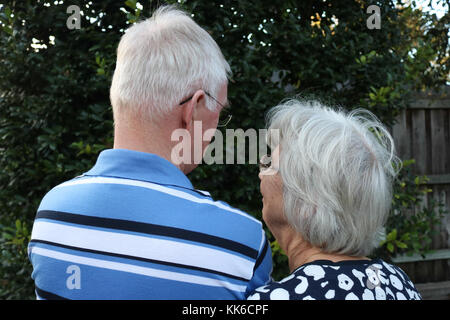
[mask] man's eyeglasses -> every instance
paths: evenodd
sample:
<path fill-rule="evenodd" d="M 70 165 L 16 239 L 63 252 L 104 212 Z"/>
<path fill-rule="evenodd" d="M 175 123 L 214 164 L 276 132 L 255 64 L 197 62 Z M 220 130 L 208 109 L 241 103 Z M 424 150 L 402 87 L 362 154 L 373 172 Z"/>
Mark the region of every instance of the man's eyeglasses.
<path fill-rule="evenodd" d="M 260 171 L 263 171 L 269 169 L 271 166 L 271 160 L 270 156 L 266 155 L 263 155 L 260 160 L 259 163 L 259 167 Z"/>
<path fill-rule="evenodd" d="M 229 112 L 229 106 L 226 106 L 221 103 L 208 92 L 204 91 L 207 96 L 211 98 L 222 107 L 221 113 L 220 113 L 218 125 L 217 127 L 225 127 L 230 121 L 232 117 L 232 116 Z M 193 95 L 179 103 L 179 105 L 183 105 L 184 104 L 193 98 Z"/>

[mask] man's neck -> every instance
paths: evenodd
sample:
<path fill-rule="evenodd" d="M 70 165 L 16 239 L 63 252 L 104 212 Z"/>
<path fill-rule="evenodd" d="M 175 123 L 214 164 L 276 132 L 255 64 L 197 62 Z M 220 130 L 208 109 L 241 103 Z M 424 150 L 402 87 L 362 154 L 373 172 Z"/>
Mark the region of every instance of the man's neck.
<path fill-rule="evenodd" d="M 155 154 L 169 161 L 183 171 L 183 165 L 174 164 L 171 158 L 171 154 L 174 142 L 171 141 L 171 136 L 173 129 L 169 122 L 165 127 L 160 127 L 157 125 L 143 125 L 142 121 L 135 119 L 126 122 L 122 121 L 116 121 L 114 129 L 114 149 L 126 149 Z"/>
<path fill-rule="evenodd" d="M 118 139 L 114 141 L 114 145 L 113 148 L 116 149 L 124 149 L 138 151 L 142 152 L 155 154 L 171 162 L 170 151 L 168 153 L 163 146 L 159 147 L 155 145 L 150 146 L 148 145 L 142 145 L 144 144 L 130 142 L 124 143 Z"/>

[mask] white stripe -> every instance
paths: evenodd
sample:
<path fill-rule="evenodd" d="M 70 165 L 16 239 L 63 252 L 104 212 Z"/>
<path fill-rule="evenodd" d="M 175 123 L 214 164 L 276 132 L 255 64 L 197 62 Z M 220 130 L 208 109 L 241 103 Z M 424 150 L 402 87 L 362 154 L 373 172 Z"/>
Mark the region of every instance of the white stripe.
<path fill-rule="evenodd" d="M 207 204 L 215 206 L 224 210 L 238 214 L 254 221 L 261 225 L 261 222 L 253 217 L 244 213 L 239 210 L 227 206 L 222 203 L 208 199 L 198 198 L 188 193 L 178 190 L 156 184 L 149 182 L 127 179 L 107 177 L 89 177 L 91 178 L 78 179 L 69 181 L 61 184 L 55 187 L 55 188 L 71 186 L 75 185 L 100 183 L 101 184 L 114 184 L 127 185 L 145 188 L 154 190 L 180 198 L 193 202 Z"/>
<path fill-rule="evenodd" d="M 206 196 L 210 196 L 211 198 L 211 194 L 207 191 L 197 189 L 195 190 L 201 193 Z"/>
<path fill-rule="evenodd" d="M 260 253 L 266 241 L 265 232 L 263 228 L 262 233 L 262 238 L 258 252 L 259 253 Z"/>
<path fill-rule="evenodd" d="M 98 230 L 86 228 L 82 228 L 51 222 L 45 220 L 37 219 L 33 225 L 32 240 L 43 240 L 71 246 L 101 251 L 169 262 L 205 268 L 226 273 L 248 279 L 252 277 L 254 263 L 248 260 L 236 255 L 216 249 L 201 246 L 187 243 L 130 234 Z"/>
<path fill-rule="evenodd" d="M 216 279 L 212 279 L 198 276 L 173 272 L 144 267 L 122 263 L 103 260 L 79 256 L 64 253 L 34 246 L 32 250 L 32 254 L 37 254 L 43 256 L 73 263 L 81 264 L 101 268 L 125 272 L 142 275 L 164 279 L 173 280 L 183 282 L 219 287 L 223 287 L 235 291 L 243 292 L 246 290 L 246 286 L 237 285 Z"/>

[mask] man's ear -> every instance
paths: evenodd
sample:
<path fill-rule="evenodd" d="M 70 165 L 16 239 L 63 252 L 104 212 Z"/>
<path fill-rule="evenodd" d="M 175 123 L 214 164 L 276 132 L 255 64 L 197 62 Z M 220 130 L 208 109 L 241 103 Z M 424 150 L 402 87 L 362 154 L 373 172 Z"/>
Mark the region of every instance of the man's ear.
<path fill-rule="evenodd" d="M 189 101 L 183 105 L 182 118 L 182 122 L 183 128 L 187 129 L 188 131 L 192 128 L 195 117 L 196 110 L 202 102 L 204 104 L 204 100 L 205 94 L 203 90 L 197 90 Z"/>

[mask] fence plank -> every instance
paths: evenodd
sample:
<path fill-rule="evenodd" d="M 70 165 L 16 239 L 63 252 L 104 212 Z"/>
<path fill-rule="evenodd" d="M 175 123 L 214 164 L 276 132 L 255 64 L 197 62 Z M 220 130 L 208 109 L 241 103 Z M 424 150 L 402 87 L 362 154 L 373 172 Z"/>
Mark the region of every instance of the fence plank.
<path fill-rule="evenodd" d="M 428 173 L 437 174 L 445 174 L 447 171 L 447 161 L 446 154 L 447 156 L 448 143 L 445 142 L 447 130 L 445 126 L 446 120 L 447 110 L 430 110 L 430 124 L 431 146 L 430 159 L 431 171 Z M 438 249 L 445 247 L 447 241 L 445 239 L 445 230 L 442 225 L 439 225 L 434 227 L 434 234 L 432 237 L 432 247 Z M 433 188 L 432 199 L 437 202 L 439 202 L 446 199 L 441 199 L 441 193 L 443 190 L 443 185 L 435 185 Z M 437 262 L 434 262 L 434 273 L 442 273 L 441 263 Z"/>
<path fill-rule="evenodd" d="M 450 109 L 450 99 L 435 99 L 431 100 L 428 98 L 424 98 L 426 99 L 418 99 L 413 102 L 409 107 L 411 109 Z"/>
<path fill-rule="evenodd" d="M 392 127 L 392 134 L 396 148 L 397 154 L 402 160 L 413 158 L 411 156 L 411 137 L 410 130 L 407 119 L 407 114 L 411 111 L 407 110 L 402 110 L 400 114 L 397 119 L 397 123 Z"/>
<path fill-rule="evenodd" d="M 415 99 L 409 106 L 410 109 L 450 109 L 450 86 L 446 86 L 440 90 L 436 91 L 419 92 L 415 95 Z"/>
<path fill-rule="evenodd" d="M 443 113 L 444 123 L 444 144 L 446 147 L 446 153 L 443 155 L 445 164 L 444 166 L 445 170 L 445 173 L 449 173 L 450 175 L 450 110 L 445 110 L 447 111 Z"/>
<path fill-rule="evenodd" d="M 412 151 L 412 157 L 416 160 L 415 167 L 416 174 L 426 174 L 427 164 L 427 148 L 426 139 L 425 116 L 425 110 L 415 110 L 412 113 Z"/>
<path fill-rule="evenodd" d="M 427 174 L 427 178 L 430 179 L 424 184 L 432 185 L 436 185 L 440 184 L 445 185 L 450 185 L 450 174 Z"/>
<path fill-rule="evenodd" d="M 448 228 L 449 228 L 447 216 L 450 215 L 449 207 L 449 203 L 447 200 L 447 194 L 450 193 L 450 184 L 445 186 L 440 186 L 439 191 L 439 201 L 447 206 L 443 208 L 443 209 L 448 211 L 447 215 L 442 219 L 442 222 L 440 228 L 440 248 L 448 248 L 449 235 Z"/>
<path fill-rule="evenodd" d="M 446 210 L 449 211 L 449 213 L 445 215 L 444 222 L 446 230 L 447 238 L 447 248 L 450 247 L 450 186 L 449 184 L 446 189 Z"/>
<path fill-rule="evenodd" d="M 448 151 L 449 145 L 448 136 L 448 131 L 445 125 L 447 121 L 445 121 L 448 112 L 445 110 L 433 110 L 430 113 L 431 141 L 431 172 L 427 172 L 430 174 L 443 174 L 448 173 Z"/>
<path fill-rule="evenodd" d="M 436 281 L 436 276 L 433 271 L 432 267 L 433 265 L 433 261 L 422 261 L 420 262 L 416 262 L 414 263 L 415 267 L 415 282 L 419 283 L 432 282 Z"/>
<path fill-rule="evenodd" d="M 393 258 L 392 261 L 395 263 L 401 263 L 418 262 L 427 261 L 442 260 L 446 260 L 450 259 L 450 249 L 441 249 L 439 250 L 435 250 L 427 254 L 423 258 L 422 256 L 418 254 L 414 254 L 410 256 L 405 254 Z"/>
<path fill-rule="evenodd" d="M 450 281 L 442 281 L 444 282 L 430 283 L 426 283 L 416 284 L 416 287 L 421 294 L 422 298 L 425 300 L 446 300 L 450 299 Z"/>

